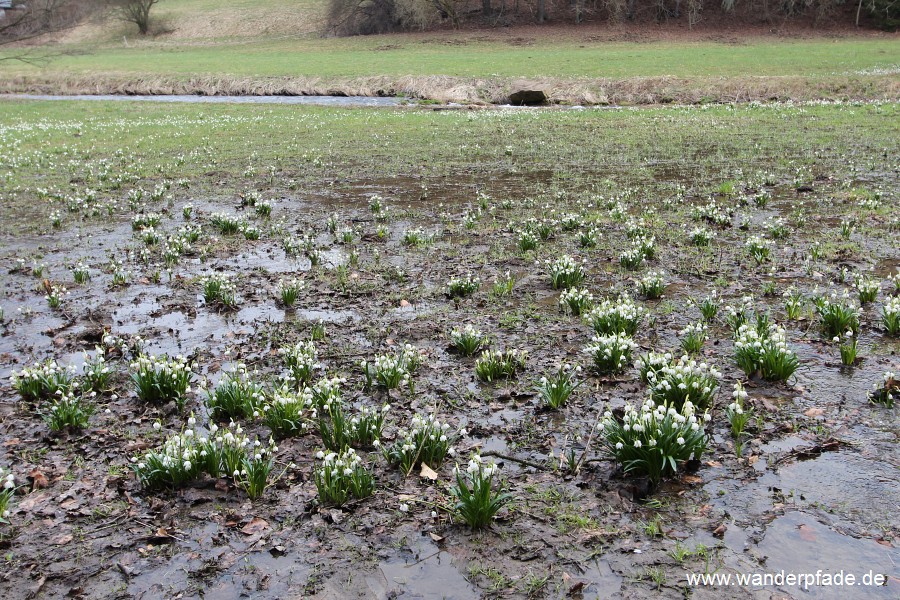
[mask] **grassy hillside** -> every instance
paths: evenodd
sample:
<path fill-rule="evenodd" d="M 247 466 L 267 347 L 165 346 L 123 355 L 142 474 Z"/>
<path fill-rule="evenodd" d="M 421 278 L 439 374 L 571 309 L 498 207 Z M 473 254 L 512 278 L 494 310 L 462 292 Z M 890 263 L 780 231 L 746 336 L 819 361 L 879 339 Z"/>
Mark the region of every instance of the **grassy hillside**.
<path fill-rule="evenodd" d="M 125 23 L 88 24 L 66 34 L 52 49 L 57 56 L 42 66 L 0 61 L 0 91 L 248 93 L 309 93 L 335 91 L 359 93 L 385 89 L 448 100 L 490 100 L 515 78 L 545 80 L 543 86 L 591 88 L 591 94 L 559 94 L 562 101 L 592 101 L 587 96 L 609 98 L 611 83 L 631 82 L 625 101 L 642 101 L 716 99 L 820 98 L 824 97 L 889 98 L 897 97 L 900 44 L 896 35 L 881 34 L 853 37 L 786 40 L 771 35 L 714 41 L 695 35 L 664 35 L 645 31 L 638 41 L 609 41 L 609 26 L 503 28 L 475 31 L 447 31 L 326 39 L 315 33 L 321 30 L 324 0 L 236 0 L 226 3 L 215 0 L 163 0 L 154 11 L 158 35 L 141 38 Z M 662 77 L 666 82 L 638 82 L 639 92 L 633 92 L 636 80 Z M 448 78 L 426 84 L 420 78 Z"/>

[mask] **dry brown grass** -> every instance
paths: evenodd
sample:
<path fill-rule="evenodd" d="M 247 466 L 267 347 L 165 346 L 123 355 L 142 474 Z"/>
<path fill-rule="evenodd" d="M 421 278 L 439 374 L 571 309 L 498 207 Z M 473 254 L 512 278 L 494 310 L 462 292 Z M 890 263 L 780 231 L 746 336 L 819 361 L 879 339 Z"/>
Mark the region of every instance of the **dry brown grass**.
<path fill-rule="evenodd" d="M 161 95 L 165 94 L 230 95 L 316 95 L 401 96 L 467 104 L 504 104 L 514 87 L 521 87 L 522 81 L 502 78 L 474 79 L 445 76 L 326 78 L 296 77 L 222 77 L 212 76 L 181 78 L 160 76 L 136 77 L 48 75 L 11 77 L 0 80 L 0 93 Z M 611 104 L 617 105 L 690 104 L 704 102 L 737 102 L 787 100 L 900 100 L 900 79 L 891 76 L 820 78 L 778 77 L 704 78 L 647 77 L 623 79 L 572 79 L 536 78 L 525 83 L 526 87 L 545 90 L 552 104 L 586 105 Z"/>

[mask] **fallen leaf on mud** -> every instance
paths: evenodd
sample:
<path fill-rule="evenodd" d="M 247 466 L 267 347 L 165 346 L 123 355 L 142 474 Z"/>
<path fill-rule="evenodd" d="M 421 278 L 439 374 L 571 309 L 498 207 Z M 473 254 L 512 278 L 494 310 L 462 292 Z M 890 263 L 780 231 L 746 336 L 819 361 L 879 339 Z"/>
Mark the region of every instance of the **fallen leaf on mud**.
<path fill-rule="evenodd" d="M 759 459 L 759 455 L 752 455 L 747 458 L 748 465 L 754 465 L 758 460 Z"/>
<path fill-rule="evenodd" d="M 892 543 L 890 541 L 880 537 L 875 539 L 876 542 L 881 545 L 892 548 L 894 547 Z"/>
<path fill-rule="evenodd" d="M 21 442 L 19 438 L 14 438 L 3 442 L 2 446 L 6 447 L 10 447 L 16 445 L 17 445 Z"/>
<path fill-rule="evenodd" d="M 685 475 L 681 478 L 684 483 L 691 484 L 701 484 L 704 480 L 700 477 L 692 475 Z"/>
<path fill-rule="evenodd" d="M 344 515 L 342 511 L 338 509 L 328 510 L 327 515 L 332 523 L 336 525 L 340 524 L 343 521 Z"/>
<path fill-rule="evenodd" d="M 428 479 L 432 481 L 436 481 L 438 477 L 438 474 L 426 464 L 424 462 L 421 464 L 420 477 Z"/>
<path fill-rule="evenodd" d="M 48 496 L 44 494 L 32 494 L 18 504 L 18 508 L 23 511 L 28 512 L 33 511 L 36 507 L 41 506 L 49 500 Z"/>
<path fill-rule="evenodd" d="M 38 580 L 35 586 L 34 586 L 29 590 L 31 596 L 36 596 L 40 592 L 44 585 L 48 577 L 44 576 Z"/>
<path fill-rule="evenodd" d="M 765 398 L 761 398 L 760 400 L 762 404 L 766 411 L 773 412 L 777 410 L 777 406 L 772 403 Z"/>
<path fill-rule="evenodd" d="M 582 580 L 570 587 L 566 595 L 570 597 L 577 595 L 581 595 L 582 591 L 586 584 Z"/>
<path fill-rule="evenodd" d="M 713 535 L 718 538 L 722 538 L 727 530 L 727 527 L 725 523 L 721 523 L 713 532 Z"/>
<path fill-rule="evenodd" d="M 32 482 L 32 490 L 35 490 L 45 488 L 49 486 L 49 482 L 42 472 L 37 469 L 33 469 L 28 475 L 28 477 Z"/>
<path fill-rule="evenodd" d="M 73 540 L 73 536 L 71 534 L 68 534 L 57 537 L 59 538 L 54 539 L 52 543 L 57 546 L 65 545 L 69 543 Z"/>
<path fill-rule="evenodd" d="M 410 303 L 406 300 L 401 300 L 400 303 L 400 307 L 409 307 L 410 305 Z"/>
<path fill-rule="evenodd" d="M 254 517 L 250 522 L 241 529 L 241 532 L 247 535 L 252 535 L 259 532 L 269 528 L 268 522 L 258 517 Z"/>
<path fill-rule="evenodd" d="M 814 531 L 809 527 L 805 525 L 800 525 L 798 528 L 801 539 L 808 542 L 816 542 L 817 537 Z"/>
<path fill-rule="evenodd" d="M 808 417 L 816 417 L 824 415 L 824 409 L 820 408 L 813 407 L 805 411 L 804 415 Z"/>
<path fill-rule="evenodd" d="M 437 543 L 443 541 L 445 538 L 436 534 L 430 531 L 429 535 L 433 541 Z"/>

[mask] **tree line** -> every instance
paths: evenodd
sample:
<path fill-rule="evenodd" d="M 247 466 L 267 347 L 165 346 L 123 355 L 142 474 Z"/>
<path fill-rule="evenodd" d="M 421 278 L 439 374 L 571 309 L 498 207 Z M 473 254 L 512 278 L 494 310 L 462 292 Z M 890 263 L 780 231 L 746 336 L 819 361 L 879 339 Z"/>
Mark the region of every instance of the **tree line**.
<path fill-rule="evenodd" d="M 835 21 L 877 27 L 893 31 L 900 25 L 900 0 L 578 0 L 577 0 L 328 0 L 327 19 L 328 33 L 334 35 L 360 35 L 451 26 L 457 28 L 472 24 L 492 26 L 532 23 L 578 24 L 587 21 L 628 22 L 634 21 L 655 22 L 681 21 L 692 28 L 708 20 L 716 24 L 773 24 L 789 19 L 802 19 L 816 24 Z"/>

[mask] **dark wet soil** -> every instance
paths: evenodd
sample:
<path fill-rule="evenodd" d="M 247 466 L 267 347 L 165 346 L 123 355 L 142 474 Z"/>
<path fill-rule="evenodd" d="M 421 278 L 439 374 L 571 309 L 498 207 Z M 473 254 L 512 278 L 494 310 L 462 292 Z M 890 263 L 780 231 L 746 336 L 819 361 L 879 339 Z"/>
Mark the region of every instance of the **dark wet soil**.
<path fill-rule="evenodd" d="M 587 259 L 587 286 L 597 298 L 634 288 L 634 274 L 619 269 L 616 256 L 626 244 L 625 222 L 613 219 L 604 204 L 618 192 L 577 181 L 567 185 L 527 172 L 480 182 L 484 203 L 466 186 L 444 187 L 442 182 L 361 182 L 344 190 L 275 198 L 271 220 L 256 219 L 230 195 L 193 198 L 187 191 L 144 208 L 164 212 L 160 232 L 171 233 L 184 224 L 180 206 L 190 199 L 203 236 L 168 274 L 157 248 L 143 264 L 128 213 L 42 235 L 6 239 L 0 252 L 3 322 L 0 326 L 0 465 L 12 467 L 20 484 L 8 525 L 1 526 L 4 561 L 0 590 L 3 598 L 473 598 L 492 597 L 601 598 L 897 598 L 900 593 L 900 461 L 897 411 L 868 403 L 867 393 L 887 369 L 898 369 L 898 341 L 885 336 L 878 322 L 888 286 L 863 310 L 859 365 L 842 368 L 836 347 L 821 338 L 814 317 L 786 320 L 780 294 L 793 285 L 805 293 L 846 287 L 835 281 L 842 267 L 888 276 L 900 262 L 891 209 L 861 210 L 838 183 L 817 183 L 812 195 L 800 196 L 783 176 L 768 189 L 774 197 L 764 210 L 740 205 L 736 197 L 718 196 L 718 203 L 737 208 L 731 227 L 720 228 L 710 249 L 691 248 L 679 228 L 696 226 L 690 208 L 707 203 L 706 193 L 689 192 L 682 202 L 644 202 L 637 193 L 620 197 L 630 217 L 646 216 L 658 240 L 658 257 L 648 266 L 666 271 L 668 286 L 663 300 L 641 301 L 652 313 L 635 338 L 643 350 L 677 350 L 679 330 L 700 317 L 692 302 L 717 289 L 725 305 L 747 294 L 785 326 L 802 367 L 788 383 L 747 382 L 760 419 L 738 459 L 724 413 L 732 383 L 744 375 L 733 363 L 729 330 L 714 322 L 702 356 L 725 373 L 710 427 L 710 447 L 698 470 L 667 481 L 649 496 L 643 482 L 627 477 L 588 437 L 599 413 L 646 394 L 633 369 L 614 379 L 590 376 L 568 405 L 556 413 L 541 408 L 533 383 L 562 360 L 587 365 L 579 354 L 590 338 L 589 327 L 560 311 L 541 259 L 566 252 Z M 268 379 L 280 371 L 276 349 L 285 342 L 309 338 L 315 323 L 323 323 L 327 338 L 317 344 L 325 370 L 348 377 L 346 396 L 352 403 L 392 402 L 387 440 L 413 411 L 432 410 L 471 432 L 458 448 L 460 457 L 477 448 L 499 461 L 515 501 L 487 531 L 471 532 L 447 511 L 451 464 L 441 467 L 438 481 L 402 476 L 374 453 L 369 457 L 379 485 L 375 496 L 340 509 L 318 505 L 310 468 L 321 439 L 315 434 L 281 441 L 278 461 L 297 465 L 254 503 L 228 480 L 206 480 L 174 492 L 143 491 L 129 471 L 129 459 L 160 439 L 151 426 L 159 418 L 165 431 L 179 430 L 184 418 L 172 407 L 141 405 L 128 383 L 128 360 L 112 358 L 116 383 L 84 430 L 53 435 L 31 405 L 19 399 L 9 384 L 10 373 L 45 357 L 79 367 L 104 334 L 143 337 L 146 353 L 182 353 L 194 359 L 197 374 L 216 380 L 228 366 L 242 360 Z M 491 334 L 493 347 L 528 349 L 528 369 L 516 380 L 487 385 L 474 378 L 473 361 L 451 353 L 446 332 L 468 322 Z M 882 587 L 688 586 L 685 573 L 815 572 L 886 573 L 889 582 Z M 412 394 L 365 391 L 358 361 L 404 343 L 414 344 L 428 354 Z M 528 218 L 570 213 L 595 223 L 602 237 L 596 249 L 579 249 L 576 233 L 558 231 L 535 255 L 516 251 L 516 228 Z M 740 214 L 751 215 L 751 232 L 762 233 L 768 216 L 790 217 L 802 199 L 810 220 L 774 246 L 777 263 L 756 268 L 744 253 Z M 196 279 L 213 271 L 237 277 L 239 306 L 230 312 L 205 305 Z M 833 243 L 846 214 L 860 218 L 852 254 L 833 254 L 804 265 L 811 242 Z M 219 234 L 208 221 L 216 209 L 243 215 L 264 232 L 257 242 Z M 286 255 L 274 225 L 293 235 L 312 235 L 321 251 L 321 263 Z M 479 276 L 483 287 L 470 298 L 451 302 L 444 293 L 447 280 L 470 272 Z M 295 310 L 285 310 L 274 298 L 278 280 L 291 275 L 307 283 Z M 70 288 L 59 310 L 49 308 L 31 262 L 46 263 L 43 276 Z M 559 453 L 571 447 L 585 453 L 584 467 L 576 475 L 559 467 Z M 402 245 L 403 232 L 416 226 L 436 236 L 422 249 Z M 511 297 L 492 297 L 491 284 L 508 271 L 517 277 Z M 89 266 L 93 278 L 84 286 L 72 283 L 70 266 L 80 259 Z M 390 217 L 377 220 L 367 206 L 372 193 L 383 193 Z M 130 283 L 113 287 L 109 255 L 124 263 Z M 337 241 L 325 225 L 332 214 L 341 229 L 353 227 L 353 242 Z M 188 408 L 205 420 L 202 394 L 189 399 Z M 887 173 L 872 180 L 896 190 L 896 176 Z M 248 419 L 246 429 L 267 438 L 266 426 Z M 778 297 L 763 296 L 765 282 L 775 282 Z M 689 174 L 659 177 L 673 187 Z"/>

